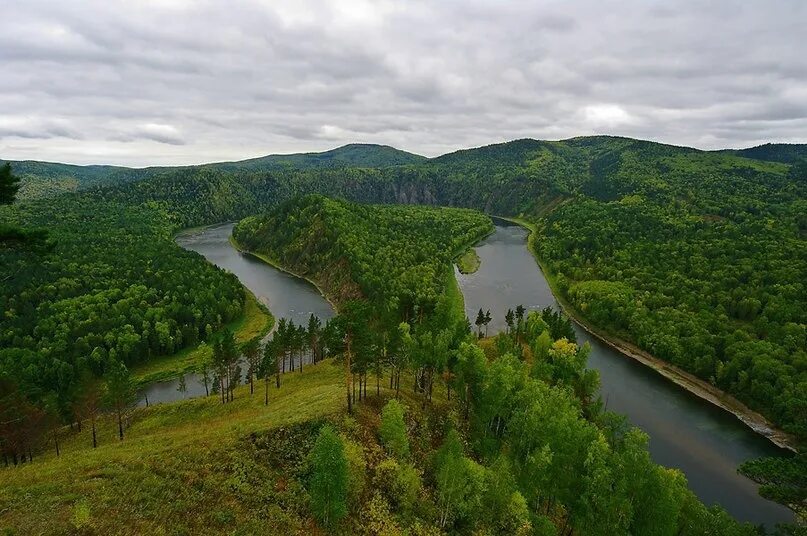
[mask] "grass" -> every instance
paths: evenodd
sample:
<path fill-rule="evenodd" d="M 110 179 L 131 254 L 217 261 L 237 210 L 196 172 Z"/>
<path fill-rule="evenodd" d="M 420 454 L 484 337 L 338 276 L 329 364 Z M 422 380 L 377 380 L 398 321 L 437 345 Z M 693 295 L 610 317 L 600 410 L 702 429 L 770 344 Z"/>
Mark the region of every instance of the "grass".
<path fill-rule="evenodd" d="M 470 247 L 457 261 L 457 265 L 460 272 L 464 274 L 471 274 L 476 272 L 479 268 L 481 261 L 475 249 Z"/>
<path fill-rule="evenodd" d="M 135 380 L 140 386 L 155 382 L 164 381 L 188 373 L 198 371 L 204 361 L 212 355 L 211 347 L 202 343 L 195 347 L 184 349 L 172 355 L 159 357 L 133 369 L 132 373 Z M 270 330 L 274 322 L 274 318 L 265 306 L 259 302 L 252 292 L 245 288 L 246 298 L 242 316 L 225 326 L 233 331 L 238 343 L 242 343 L 253 338 L 262 336 Z"/>
<path fill-rule="evenodd" d="M 444 289 L 445 294 L 448 298 L 452 308 L 457 316 L 458 319 L 463 319 L 466 317 L 465 310 L 464 297 L 458 283 L 453 270 L 449 270 Z"/>
<path fill-rule="evenodd" d="M 263 406 L 263 387 L 250 397 L 248 386 L 238 387 L 234 402 L 223 404 L 214 396 L 137 409 L 133 414 L 123 442 L 117 441 L 115 420 L 105 418 L 99 422 L 99 447 L 92 450 L 89 426 L 62 439 L 62 457 L 50 452 L 35 456 L 33 463 L 0 471 L 0 529 L 16 534 L 73 533 L 82 516 L 76 514 L 88 507 L 90 516 L 84 533 L 111 534 L 183 534 L 232 532 L 231 523 L 236 519 L 241 526 L 256 527 L 267 509 L 281 500 L 283 481 L 261 481 L 281 478 L 274 467 L 261 462 L 254 445 L 255 439 L 269 433 L 281 433 L 286 427 L 334 415 L 343 411 L 342 367 L 327 360 L 305 368 L 305 373 L 285 374 L 281 390 L 270 387 L 270 406 Z M 268 525 L 261 530 L 275 531 Z"/>

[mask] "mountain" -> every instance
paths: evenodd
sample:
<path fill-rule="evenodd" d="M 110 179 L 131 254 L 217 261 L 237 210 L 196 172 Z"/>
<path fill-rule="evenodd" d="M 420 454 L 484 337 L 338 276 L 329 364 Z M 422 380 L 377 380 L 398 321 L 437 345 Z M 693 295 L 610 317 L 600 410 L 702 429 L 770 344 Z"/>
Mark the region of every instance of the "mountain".
<path fill-rule="evenodd" d="M 354 143 L 324 152 L 316 152 L 282 155 L 273 155 L 233 162 L 214 163 L 208 166 L 223 170 L 237 170 L 260 171 L 278 169 L 301 169 L 324 168 L 357 167 L 384 167 L 422 163 L 428 158 L 384 145 Z"/>
<path fill-rule="evenodd" d="M 807 144 L 769 143 L 745 149 L 726 151 L 735 155 L 753 159 L 779 162 L 783 163 L 792 164 L 801 159 L 807 159 Z"/>
<path fill-rule="evenodd" d="M 99 165 L 83 166 L 51 162 L 0 160 L 0 164 L 9 161 L 14 171 L 22 180 L 20 198 L 36 198 L 47 197 L 68 191 L 76 191 L 98 186 L 112 186 L 174 171 L 202 169 L 230 172 L 257 172 L 287 170 L 302 170 L 322 168 L 382 168 L 401 165 L 416 164 L 426 161 L 425 157 L 384 145 L 370 144 L 349 144 L 329 151 L 289 154 L 277 154 L 239 161 L 214 163 L 191 166 L 156 166 L 141 168 Z"/>

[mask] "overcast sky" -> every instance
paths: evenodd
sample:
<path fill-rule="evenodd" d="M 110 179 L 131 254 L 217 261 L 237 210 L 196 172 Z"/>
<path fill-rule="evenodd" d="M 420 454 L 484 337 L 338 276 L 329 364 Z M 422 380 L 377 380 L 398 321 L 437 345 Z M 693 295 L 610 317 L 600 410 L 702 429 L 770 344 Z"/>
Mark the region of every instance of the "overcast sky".
<path fill-rule="evenodd" d="M 770 141 L 807 142 L 807 0 L 588 1 L 327 1 L 282 0 L 209 2 L 196 0 L 78 1 L 0 0 L 0 158 L 131 165 L 182 164 L 246 158 L 272 153 L 321 150 L 352 142 L 383 143 L 432 157 L 453 150 L 524 137 L 555 139 L 600 133 L 630 136 L 704 148 L 742 147 Z"/>

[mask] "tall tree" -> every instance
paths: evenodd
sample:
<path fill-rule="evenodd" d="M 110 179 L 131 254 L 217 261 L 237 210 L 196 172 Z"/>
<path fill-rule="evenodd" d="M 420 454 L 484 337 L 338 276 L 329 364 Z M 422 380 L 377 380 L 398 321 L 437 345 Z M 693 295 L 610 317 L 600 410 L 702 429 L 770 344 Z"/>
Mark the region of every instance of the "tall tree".
<path fill-rule="evenodd" d="M 306 350 L 307 344 L 307 331 L 304 325 L 301 324 L 297 327 L 295 340 L 296 342 L 296 347 L 299 353 L 299 370 L 302 374 L 304 363 L 304 355 Z"/>
<path fill-rule="evenodd" d="M 388 402 L 382 409 L 381 421 L 379 432 L 383 443 L 389 452 L 399 459 L 404 460 L 409 454 L 409 441 L 406 432 L 406 425 L 404 419 L 404 406 L 394 398 Z"/>
<path fill-rule="evenodd" d="M 242 347 L 241 351 L 245 357 L 247 362 L 247 376 L 250 386 L 250 395 L 254 394 L 254 378 L 258 372 L 258 367 L 260 363 L 260 344 L 257 337 L 246 342 Z"/>
<path fill-rule="evenodd" d="M 347 504 L 349 469 L 343 442 L 330 425 L 324 425 L 320 431 L 311 453 L 311 461 L 312 473 L 309 489 L 311 500 L 311 508 L 316 518 L 323 527 L 332 528 L 347 514 Z"/>
<path fill-rule="evenodd" d="M 481 308 L 480 308 L 478 312 L 477 316 L 475 320 L 475 324 L 477 327 L 477 338 L 481 338 L 482 334 L 481 333 L 481 328 L 485 323 L 485 314 Z"/>
<path fill-rule="evenodd" d="M 505 321 L 508 329 L 508 333 L 512 335 L 514 328 L 514 321 L 515 315 L 512 309 L 508 309 L 505 315 Z"/>
<path fill-rule="evenodd" d="M 275 336 L 266 343 L 263 349 L 263 355 L 258 370 L 258 376 L 264 380 L 265 388 L 265 405 L 268 405 L 268 394 L 270 378 L 274 374 L 276 378 L 276 387 L 280 389 L 280 370 L 278 361 L 280 353 L 280 346 L 279 341 Z"/>
<path fill-rule="evenodd" d="M 322 325 L 321 320 L 312 313 L 309 318 L 307 329 L 309 347 L 312 355 L 312 363 L 316 363 L 321 357 L 321 348 L 320 341 Z"/>
<path fill-rule="evenodd" d="M 124 420 L 133 407 L 136 401 L 136 391 L 129 370 L 123 362 L 110 359 L 107 366 L 107 370 L 104 375 L 105 385 L 105 402 L 108 408 L 112 409 L 115 413 L 117 418 L 119 431 L 119 439 L 123 441 L 124 435 Z"/>
<path fill-rule="evenodd" d="M 520 303 L 516 308 L 515 312 L 516 330 L 516 341 L 519 342 L 521 341 L 521 336 L 523 329 L 523 324 L 525 313 L 525 308 Z"/>
<path fill-rule="evenodd" d="M 0 205 L 4 205 L 11 204 L 15 201 L 16 195 L 19 189 L 19 185 L 20 179 L 12 173 L 10 162 L 4 164 L 0 165 Z"/>

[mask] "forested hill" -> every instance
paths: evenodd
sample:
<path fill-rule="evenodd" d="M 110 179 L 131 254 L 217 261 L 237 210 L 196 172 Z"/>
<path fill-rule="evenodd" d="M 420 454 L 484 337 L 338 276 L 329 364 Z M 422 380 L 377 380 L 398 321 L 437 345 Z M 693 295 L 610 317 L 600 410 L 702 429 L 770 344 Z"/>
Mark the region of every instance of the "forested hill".
<path fill-rule="evenodd" d="M 737 150 L 732 150 L 726 151 L 735 155 L 749 158 L 793 164 L 800 160 L 807 159 L 807 144 L 797 144 L 769 143 L 750 148 Z"/>
<path fill-rule="evenodd" d="M 289 168 L 294 169 L 364 167 L 386 167 L 399 165 L 416 164 L 426 161 L 425 157 L 384 145 L 353 143 L 329 151 L 291 154 L 286 155 L 280 154 L 233 162 L 225 162 L 210 164 L 213 168 L 224 170 L 237 170 L 264 171 Z"/>
<path fill-rule="evenodd" d="M 415 164 L 425 161 L 425 157 L 383 145 L 369 144 L 350 144 L 327 151 L 291 154 L 276 154 L 240 161 L 212 163 L 194 166 L 157 166 L 142 168 L 97 165 L 81 166 L 68 164 L 36 161 L 10 161 L 17 175 L 23 180 L 20 198 L 31 198 L 50 197 L 59 193 L 76 191 L 99 186 L 117 186 L 129 182 L 176 173 L 181 174 L 191 174 L 206 170 L 226 172 L 273 171 L 288 169 L 344 168 L 349 167 L 368 168 L 381 168 L 398 165 Z M 0 164 L 6 162 L 0 158 Z"/>
<path fill-rule="evenodd" d="M 331 199 L 318 195 L 309 195 L 286 202 L 264 216 L 246 218 L 237 225 L 232 234 L 238 243 L 313 279 L 340 303 L 356 298 L 367 297 L 379 308 L 403 317 L 410 317 L 417 311 L 433 309 L 453 273 L 450 269 L 453 259 L 466 247 L 493 230 L 491 218 L 472 210 L 386 205 L 366 205 Z"/>

